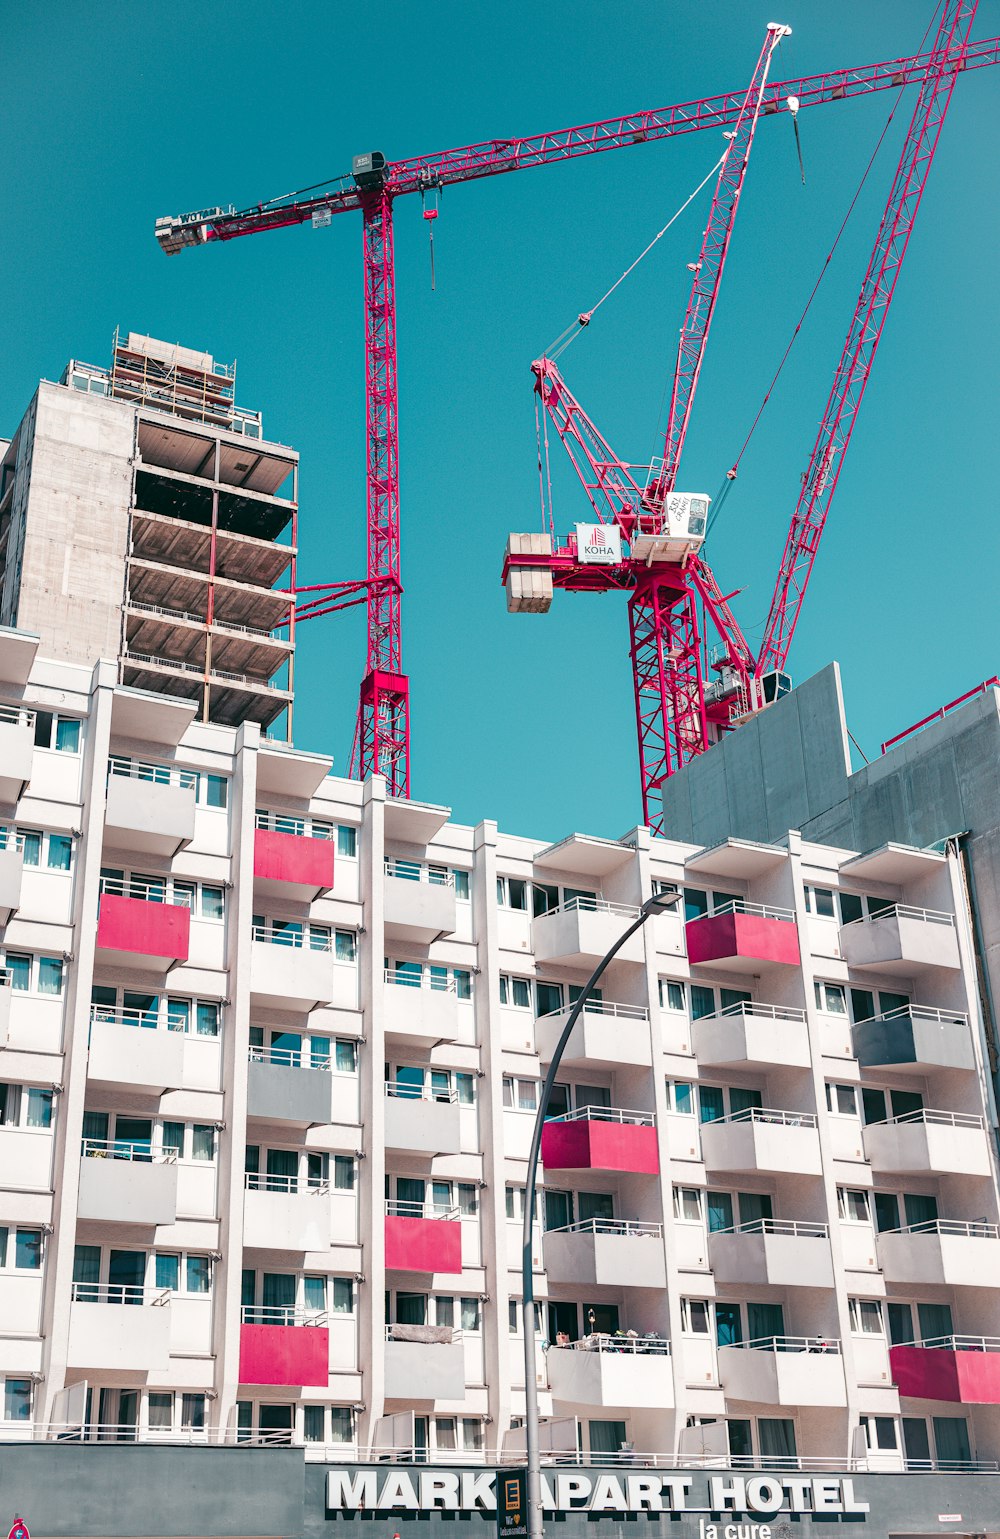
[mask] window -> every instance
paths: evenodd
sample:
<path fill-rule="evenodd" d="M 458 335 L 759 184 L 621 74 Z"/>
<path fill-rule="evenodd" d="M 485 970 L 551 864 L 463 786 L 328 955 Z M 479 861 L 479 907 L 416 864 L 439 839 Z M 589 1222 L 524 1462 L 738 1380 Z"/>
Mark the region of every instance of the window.
<path fill-rule="evenodd" d="M 528 884 L 526 880 L 519 878 L 503 876 L 497 876 L 497 900 L 498 906 L 520 912 L 527 912 L 528 904 Z"/>
<path fill-rule="evenodd" d="M 856 1090 L 853 1085 L 827 1082 L 825 1088 L 827 1110 L 834 1115 L 857 1117 L 857 1105 Z"/>
<path fill-rule="evenodd" d="M 866 1190 L 837 1187 L 839 1217 L 844 1221 L 867 1223 L 871 1222 L 868 1194 Z"/>
<path fill-rule="evenodd" d="M 884 1336 L 884 1325 L 881 1301 L 855 1298 L 849 1298 L 849 1315 L 850 1327 L 853 1333 Z"/>
<path fill-rule="evenodd" d="M 47 1129 L 52 1125 L 53 1091 L 34 1087 L 0 1083 L 0 1126 Z"/>
<path fill-rule="evenodd" d="M 709 901 L 707 892 L 701 890 L 684 887 L 683 892 L 684 916 L 686 923 L 705 916 L 709 913 Z"/>
<path fill-rule="evenodd" d="M 500 1001 L 501 1005 L 525 1009 L 531 1009 L 531 984 L 529 979 L 500 974 Z"/>
<path fill-rule="evenodd" d="M 707 1300 L 681 1298 L 681 1317 L 682 1329 L 686 1334 L 701 1335 L 709 1335 L 711 1331 L 711 1302 Z"/>
<path fill-rule="evenodd" d="M 206 1398 L 204 1394 L 184 1392 L 181 1397 L 181 1425 L 183 1429 L 195 1431 L 204 1431 L 206 1423 Z"/>
<path fill-rule="evenodd" d="M 695 1188 L 686 1188 L 673 1186 L 673 1210 L 675 1219 L 687 1222 L 702 1222 L 702 1203 L 701 1192 Z"/>
<path fill-rule="evenodd" d="M 42 1233 L 41 1229 L 0 1226 L 0 1270 L 40 1270 L 42 1261 Z"/>
<path fill-rule="evenodd" d="M 9 1422 L 31 1422 L 31 1379 L 7 1378 L 4 1381 L 4 1421 Z"/>
<path fill-rule="evenodd" d="M 823 918 L 836 918 L 836 905 L 834 892 L 828 889 L 805 885 L 805 905 L 807 912 Z"/>
<path fill-rule="evenodd" d="M 333 1184 L 334 1190 L 343 1191 L 354 1191 L 356 1184 L 356 1160 L 351 1156 L 334 1155 L 333 1160 Z"/>
<path fill-rule="evenodd" d="M 471 876 L 468 871 L 455 869 L 453 873 L 454 884 L 456 899 L 466 901 L 470 901 L 470 892 Z"/>
<path fill-rule="evenodd" d="M 691 996 L 691 1020 L 697 1020 L 714 1014 L 716 1010 L 715 992 L 713 988 L 702 985 L 692 985 L 690 990 Z"/>
<path fill-rule="evenodd" d="M 846 992 L 842 985 L 815 980 L 814 985 L 816 1008 L 824 1013 L 846 1016 L 847 1012 Z"/>
<path fill-rule="evenodd" d="M 335 934 L 334 955 L 337 962 L 356 963 L 357 955 L 357 937 L 355 932 L 349 931 L 337 930 Z"/>
<path fill-rule="evenodd" d="M 196 787 L 196 797 L 199 805 L 208 808 L 223 810 L 228 806 L 229 792 L 229 782 L 227 777 L 215 774 L 202 772 L 197 775 Z"/>
<path fill-rule="evenodd" d="M 17 830 L 17 837 L 21 845 L 24 865 L 37 868 L 44 866 L 51 870 L 70 871 L 72 862 L 73 840 L 70 835 L 33 830 Z M 6 848 L 11 834 L 9 829 L 0 829 L 0 848 Z"/>
<path fill-rule="evenodd" d="M 337 854 L 344 858 L 353 859 L 357 857 L 357 829 L 350 825 L 337 825 Z"/>
<path fill-rule="evenodd" d="M 80 749 L 82 722 L 78 719 L 59 715 L 45 711 L 37 711 L 35 720 L 34 743 L 37 748 L 69 753 L 78 753 Z"/>
<path fill-rule="evenodd" d="M 685 988 L 683 983 L 675 980 L 660 979 L 658 983 L 660 1007 L 676 1011 L 684 1011 L 686 1007 Z"/>
<path fill-rule="evenodd" d="M 502 1099 L 504 1108 L 508 1109 L 536 1113 L 538 1104 L 539 1081 L 504 1076 L 502 1084 Z"/>
<path fill-rule="evenodd" d="M 11 988 L 20 992 L 30 992 L 45 996 L 61 996 L 64 985 L 64 960 L 60 957 L 39 956 L 32 954 L 7 952 L 2 964 L 11 973 Z"/>
<path fill-rule="evenodd" d="M 896 1418 L 881 1416 L 866 1416 L 863 1420 L 865 1426 L 868 1449 L 872 1451 L 895 1451 L 898 1447 L 898 1436 Z"/>
<path fill-rule="evenodd" d="M 667 1105 L 668 1111 L 684 1115 L 694 1115 L 694 1084 L 684 1081 L 676 1081 L 667 1079 L 666 1083 Z"/>

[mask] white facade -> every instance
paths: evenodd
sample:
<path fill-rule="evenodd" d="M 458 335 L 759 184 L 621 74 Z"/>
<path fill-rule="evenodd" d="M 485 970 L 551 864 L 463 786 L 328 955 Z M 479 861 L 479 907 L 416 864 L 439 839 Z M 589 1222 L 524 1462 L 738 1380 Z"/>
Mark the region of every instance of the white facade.
<path fill-rule="evenodd" d="M 2 887 L 8 904 L 0 982 L 0 1358 L 5 1435 L 41 1436 L 74 1417 L 141 1436 L 285 1433 L 338 1459 L 374 1448 L 498 1451 L 525 1408 L 519 1303 L 522 1194 L 537 1092 L 574 991 L 658 883 L 684 888 L 686 910 L 653 918 L 605 975 L 603 995 L 581 1018 L 565 1060 L 556 1136 L 586 1140 L 572 1168 L 547 1168 L 536 1244 L 537 1380 L 550 1442 L 596 1456 L 630 1449 L 687 1458 L 712 1450 L 761 1459 L 962 1459 L 1000 1456 L 998 1189 L 988 1133 L 975 973 L 959 867 L 950 856 L 928 851 L 840 852 L 799 839 L 701 849 L 632 832 L 619 842 L 574 835 L 554 845 L 449 822 L 447 808 L 386 801 L 382 783 L 333 778 L 329 760 L 262 740 L 258 727 L 197 723 L 196 706 L 118 685 L 114 666 L 47 662 L 24 633 L 0 633 L 0 730 L 32 739 L 32 758 L 4 781 Z M 942 1391 L 941 1365 L 955 1360 L 955 1390 Z M 976 1385 L 960 1369 L 975 1354 Z"/>

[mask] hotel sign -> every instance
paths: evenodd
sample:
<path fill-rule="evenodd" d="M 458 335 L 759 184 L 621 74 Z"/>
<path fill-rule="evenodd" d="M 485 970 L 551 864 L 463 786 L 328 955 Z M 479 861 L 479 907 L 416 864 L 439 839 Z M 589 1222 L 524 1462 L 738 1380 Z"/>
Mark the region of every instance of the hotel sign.
<path fill-rule="evenodd" d="M 776 1474 L 626 1473 L 550 1471 L 542 1475 L 542 1501 L 545 1512 L 642 1513 L 679 1513 L 773 1517 L 779 1513 L 862 1517 L 870 1512 L 870 1504 L 856 1493 L 853 1478 Z M 506 1502 L 505 1483 L 522 1479 L 521 1471 L 449 1471 L 424 1468 L 352 1469 L 344 1467 L 327 1471 L 326 1503 L 328 1511 L 498 1512 L 497 1483 Z M 701 1539 L 726 1539 L 725 1528 L 703 1522 Z M 758 1539 L 771 1539 L 761 1530 Z"/>

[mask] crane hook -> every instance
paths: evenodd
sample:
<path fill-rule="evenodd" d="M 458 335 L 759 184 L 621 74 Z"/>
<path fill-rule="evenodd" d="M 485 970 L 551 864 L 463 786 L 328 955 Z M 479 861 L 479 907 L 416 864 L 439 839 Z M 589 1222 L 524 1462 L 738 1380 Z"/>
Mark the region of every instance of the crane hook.
<path fill-rule="evenodd" d="M 440 186 L 436 185 L 429 188 L 421 188 L 422 218 L 428 222 L 430 255 L 431 285 L 432 292 L 436 289 L 434 248 L 434 222 L 439 216 L 439 204 Z M 433 200 L 429 208 L 426 203 L 426 197 L 429 190 Z"/>
<path fill-rule="evenodd" d="M 790 94 L 787 98 L 787 106 L 792 119 L 802 184 L 804 186 L 806 182 L 798 123 L 798 114 L 800 103 L 799 98 Z"/>

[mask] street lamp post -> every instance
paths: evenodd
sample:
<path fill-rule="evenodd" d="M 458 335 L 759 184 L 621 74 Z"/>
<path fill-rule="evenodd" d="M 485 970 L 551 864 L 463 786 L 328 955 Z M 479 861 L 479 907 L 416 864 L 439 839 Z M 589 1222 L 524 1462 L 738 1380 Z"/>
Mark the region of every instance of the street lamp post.
<path fill-rule="evenodd" d="M 523 1221 L 522 1271 L 527 1489 L 527 1521 L 528 1539 L 540 1539 L 543 1531 L 541 1493 L 538 1404 L 535 1357 L 535 1307 L 532 1258 L 532 1230 L 542 1133 L 552 1089 L 564 1052 L 577 1021 L 605 970 L 629 938 L 644 925 L 650 915 L 675 907 L 682 895 L 675 891 L 654 895 L 643 903 L 637 917 L 616 941 L 594 970 L 571 1010 L 557 1044 L 543 1084 L 529 1152 Z"/>

